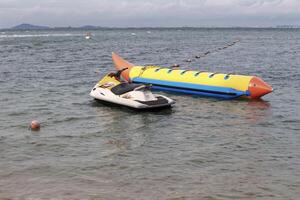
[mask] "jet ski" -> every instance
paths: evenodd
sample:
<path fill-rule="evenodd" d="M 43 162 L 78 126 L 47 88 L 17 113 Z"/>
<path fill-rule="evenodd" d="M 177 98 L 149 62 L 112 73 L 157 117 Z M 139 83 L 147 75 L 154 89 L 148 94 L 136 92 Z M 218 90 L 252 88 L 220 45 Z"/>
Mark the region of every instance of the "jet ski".
<path fill-rule="evenodd" d="M 111 103 L 117 104 L 139 110 L 154 109 L 169 107 L 176 102 L 175 101 L 165 96 L 151 93 L 151 85 L 139 84 L 126 82 L 121 79 L 121 73 L 128 68 L 123 68 L 125 69 L 120 70 L 115 73 L 110 73 L 104 76 L 93 88 L 90 93 L 90 96 L 98 100 Z"/>

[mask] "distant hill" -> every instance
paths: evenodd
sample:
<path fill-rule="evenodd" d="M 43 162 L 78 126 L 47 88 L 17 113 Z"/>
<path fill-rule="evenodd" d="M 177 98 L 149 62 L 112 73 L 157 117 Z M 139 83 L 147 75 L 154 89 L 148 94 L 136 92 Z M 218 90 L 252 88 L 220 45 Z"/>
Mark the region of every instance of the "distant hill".
<path fill-rule="evenodd" d="M 24 23 L 19 25 L 18 25 L 11 28 L 11 29 L 20 30 L 37 30 L 46 29 L 50 29 L 50 27 L 46 26 L 41 26 L 35 25 Z"/>
<path fill-rule="evenodd" d="M 16 30 L 36 30 L 53 29 L 59 29 L 57 30 L 64 29 L 100 29 L 103 27 L 90 25 L 86 25 L 79 27 L 70 27 L 72 26 L 64 27 L 56 27 L 42 26 L 34 25 L 26 23 L 24 23 L 19 25 L 18 25 L 11 28 L 9 29 Z"/>

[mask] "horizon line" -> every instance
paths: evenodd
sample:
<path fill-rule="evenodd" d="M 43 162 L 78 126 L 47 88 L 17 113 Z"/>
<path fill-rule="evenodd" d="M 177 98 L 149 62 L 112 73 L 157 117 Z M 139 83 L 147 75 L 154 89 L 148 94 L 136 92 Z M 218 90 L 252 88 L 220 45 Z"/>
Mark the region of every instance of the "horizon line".
<path fill-rule="evenodd" d="M 39 25 L 27 23 L 22 23 L 11 27 L 1 28 L 0 29 L 1 30 L 30 30 L 34 29 L 38 30 L 55 29 L 81 29 L 85 28 L 89 29 L 140 29 L 147 28 L 151 29 L 160 28 L 171 28 L 169 29 L 176 28 L 255 28 L 300 28 L 300 25 L 283 24 L 279 25 L 267 26 L 213 26 L 215 25 L 207 26 L 208 25 L 200 26 L 190 26 L 186 25 L 180 26 L 109 26 L 91 25 L 89 24 L 85 25 L 73 26 L 69 25 L 65 26 L 57 26 Z M 32 26 L 32 28 L 19 28 L 17 27 L 22 25 L 25 25 Z"/>

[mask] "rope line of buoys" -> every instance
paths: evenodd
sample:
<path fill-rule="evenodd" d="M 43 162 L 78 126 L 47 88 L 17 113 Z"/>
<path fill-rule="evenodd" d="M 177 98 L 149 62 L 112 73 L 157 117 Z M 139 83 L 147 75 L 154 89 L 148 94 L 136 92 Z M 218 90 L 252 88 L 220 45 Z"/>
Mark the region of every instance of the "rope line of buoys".
<path fill-rule="evenodd" d="M 194 56 L 195 59 L 199 59 L 205 57 L 210 54 L 224 50 L 230 47 L 235 45 L 236 43 L 240 42 L 240 39 L 238 39 L 234 41 L 225 45 L 225 46 L 217 48 L 213 50 L 210 50 L 200 54 Z M 183 61 L 185 61 L 185 62 L 189 63 L 193 61 L 194 60 L 190 58 Z"/>

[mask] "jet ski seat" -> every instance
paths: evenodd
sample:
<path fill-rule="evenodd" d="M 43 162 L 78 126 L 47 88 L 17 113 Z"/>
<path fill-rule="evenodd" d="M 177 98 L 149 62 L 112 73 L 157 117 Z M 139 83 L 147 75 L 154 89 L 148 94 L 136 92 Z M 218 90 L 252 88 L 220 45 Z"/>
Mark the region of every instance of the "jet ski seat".
<path fill-rule="evenodd" d="M 121 95 L 134 90 L 134 89 L 142 86 L 145 84 L 141 84 L 127 83 L 120 83 L 120 84 L 112 88 L 111 91 L 116 95 Z"/>

